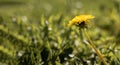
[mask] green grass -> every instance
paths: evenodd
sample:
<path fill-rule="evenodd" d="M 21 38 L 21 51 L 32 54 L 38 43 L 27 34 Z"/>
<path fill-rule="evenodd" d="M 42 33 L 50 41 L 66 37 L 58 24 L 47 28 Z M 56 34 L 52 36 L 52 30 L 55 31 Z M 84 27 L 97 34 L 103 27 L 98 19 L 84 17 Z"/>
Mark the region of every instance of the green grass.
<path fill-rule="evenodd" d="M 7 4 L 9 0 L 5 0 L 7 3 L 6 3 L 1 0 L 0 1 L 0 64 L 4 65 L 68 65 L 66 64 L 73 65 L 94 65 L 98 64 L 99 65 L 103 65 L 103 64 L 96 54 L 88 44 L 84 43 L 87 39 L 81 40 L 80 35 L 79 29 L 75 26 L 71 27 L 67 27 L 67 25 L 70 20 L 77 15 L 84 14 L 90 14 L 95 16 L 95 19 L 92 20 L 89 26 L 88 35 L 89 33 L 90 37 L 96 46 L 101 52 L 105 58 L 107 62 L 111 65 L 119 65 L 120 63 L 120 26 L 119 28 L 120 22 L 120 1 L 118 0 L 66 0 L 35 0 L 37 1 L 29 0 L 20 0 L 16 3 L 16 0 L 12 0 L 9 4 Z M 22 4 L 18 4 L 19 1 L 19 3 L 23 3 Z M 11 4 L 11 2 L 13 3 L 15 4 Z"/>

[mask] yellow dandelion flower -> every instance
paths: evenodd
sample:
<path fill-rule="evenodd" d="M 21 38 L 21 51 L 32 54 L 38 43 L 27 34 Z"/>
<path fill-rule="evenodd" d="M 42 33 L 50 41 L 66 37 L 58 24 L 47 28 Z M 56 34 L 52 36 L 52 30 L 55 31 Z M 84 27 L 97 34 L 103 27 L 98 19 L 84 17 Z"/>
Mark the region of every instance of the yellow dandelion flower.
<path fill-rule="evenodd" d="M 74 25 L 74 24 L 79 26 L 83 26 L 89 22 L 87 21 L 94 18 L 94 16 L 90 15 L 80 15 L 78 16 L 77 16 L 71 20 L 68 24 L 68 26 Z"/>

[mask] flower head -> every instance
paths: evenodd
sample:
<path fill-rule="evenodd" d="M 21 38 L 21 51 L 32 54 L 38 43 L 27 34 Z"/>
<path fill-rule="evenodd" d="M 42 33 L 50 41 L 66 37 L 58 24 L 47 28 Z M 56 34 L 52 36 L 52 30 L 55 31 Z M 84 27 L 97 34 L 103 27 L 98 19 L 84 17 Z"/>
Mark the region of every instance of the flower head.
<path fill-rule="evenodd" d="M 78 16 L 77 16 L 71 20 L 68 24 L 68 26 L 74 25 L 74 24 L 81 27 L 81 26 L 85 26 L 88 22 L 88 20 L 93 19 L 95 17 L 91 15 L 80 15 Z"/>

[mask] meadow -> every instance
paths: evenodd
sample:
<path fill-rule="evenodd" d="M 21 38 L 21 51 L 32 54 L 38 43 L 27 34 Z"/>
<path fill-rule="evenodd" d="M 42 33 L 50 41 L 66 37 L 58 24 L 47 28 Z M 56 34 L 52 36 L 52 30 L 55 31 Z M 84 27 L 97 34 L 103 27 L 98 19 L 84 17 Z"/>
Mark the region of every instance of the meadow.
<path fill-rule="evenodd" d="M 88 26 L 88 33 L 91 39 L 95 45 L 100 51 L 106 62 L 110 65 L 120 65 L 120 0 L 0 0 L 0 65 L 103 65 L 102 61 L 101 61 L 96 53 L 93 49 L 88 43 L 89 43 L 83 32 L 83 37 L 78 27 L 74 26 L 69 27 L 68 25 L 69 21 L 73 19 L 74 17 L 79 15 L 86 14 L 95 16 L 95 18 L 91 20 L 89 25 Z"/>

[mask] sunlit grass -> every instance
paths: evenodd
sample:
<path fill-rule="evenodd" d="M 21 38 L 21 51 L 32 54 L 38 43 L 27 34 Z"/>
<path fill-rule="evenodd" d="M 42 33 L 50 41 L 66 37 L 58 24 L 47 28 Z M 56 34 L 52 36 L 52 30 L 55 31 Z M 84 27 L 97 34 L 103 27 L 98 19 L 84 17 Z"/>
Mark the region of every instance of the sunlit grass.
<path fill-rule="evenodd" d="M 97 2 L 97 0 L 89 1 L 81 0 L 83 1 L 75 1 L 71 0 L 63 1 L 54 1 L 57 3 L 51 3 L 51 0 L 48 1 L 37 1 L 25 3 L 25 5 L 19 5 L 19 7 L 13 6 L 15 7 L 11 6 L 7 7 L 10 9 L 4 8 L 3 7 L 0 11 L 0 60 L 0 64 L 13 65 L 103 65 L 102 61 L 100 61 L 100 60 L 96 54 L 91 48 L 88 44 L 87 40 L 81 37 L 81 35 L 79 29 L 74 26 L 70 27 L 67 25 L 72 18 L 77 15 L 84 14 L 90 14 L 96 16 L 94 17 L 96 18 L 91 21 L 89 27 L 88 25 L 89 30 L 87 30 L 88 34 L 90 38 L 93 42 L 96 47 L 101 53 L 107 63 L 111 65 L 119 65 L 120 63 L 120 34 L 120 29 L 119 24 L 120 12 L 119 14 L 120 8 L 119 1 L 117 0 L 114 1 L 110 0 L 108 4 L 108 0 L 107 1 L 103 1 L 101 0 Z M 51 9 L 47 9 L 48 4 L 49 6 L 50 4 Z M 38 3 L 43 3 L 41 4 Z"/>

